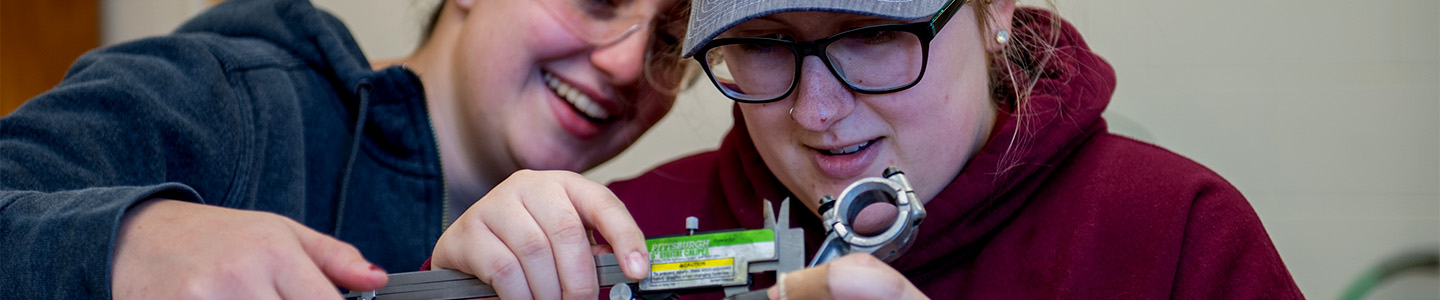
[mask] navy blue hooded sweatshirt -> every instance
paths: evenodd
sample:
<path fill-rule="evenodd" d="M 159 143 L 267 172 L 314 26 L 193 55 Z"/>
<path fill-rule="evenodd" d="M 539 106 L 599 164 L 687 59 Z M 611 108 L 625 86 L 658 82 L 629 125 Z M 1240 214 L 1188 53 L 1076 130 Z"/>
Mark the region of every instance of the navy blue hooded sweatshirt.
<path fill-rule="evenodd" d="M 419 78 L 403 67 L 374 71 L 341 21 L 302 0 L 233 0 L 222 3 L 183 25 L 173 34 L 98 49 L 80 57 L 57 87 L 31 100 L 0 122 L 0 295 L 18 299 L 59 298 L 110 298 L 110 271 L 120 218 L 135 204 L 148 199 L 164 198 L 277 213 L 357 246 L 366 258 L 393 272 L 420 268 L 444 228 L 445 186 Z"/>

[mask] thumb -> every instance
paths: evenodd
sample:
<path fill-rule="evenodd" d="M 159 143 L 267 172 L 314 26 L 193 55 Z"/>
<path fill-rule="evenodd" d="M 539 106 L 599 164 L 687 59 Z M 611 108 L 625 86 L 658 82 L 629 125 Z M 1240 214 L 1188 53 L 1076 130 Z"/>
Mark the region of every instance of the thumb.
<path fill-rule="evenodd" d="M 769 299 L 803 300 L 808 299 L 832 299 L 828 279 L 830 264 L 824 264 L 814 267 L 781 274 L 777 278 L 776 284 L 766 292 Z"/>
<path fill-rule="evenodd" d="M 349 244 L 329 236 L 314 231 L 297 223 L 291 223 L 291 226 L 308 256 L 325 275 L 329 280 L 346 289 L 363 291 L 376 290 L 383 287 L 388 280 L 387 272 L 366 260 L 356 248 Z"/>

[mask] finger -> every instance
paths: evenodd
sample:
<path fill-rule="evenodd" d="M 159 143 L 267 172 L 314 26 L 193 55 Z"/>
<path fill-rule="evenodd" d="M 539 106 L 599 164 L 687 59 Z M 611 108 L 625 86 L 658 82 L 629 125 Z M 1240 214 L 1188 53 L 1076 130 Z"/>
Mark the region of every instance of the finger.
<path fill-rule="evenodd" d="M 461 243 L 445 243 L 439 244 L 451 248 L 447 251 L 436 250 L 436 266 L 445 267 L 443 262 L 449 259 L 437 259 L 448 254 L 463 254 L 458 256 L 460 264 L 452 267 L 463 272 L 476 275 L 480 280 L 492 286 L 501 299 L 534 299 L 520 263 L 511 251 L 491 230 L 484 222 L 476 221 L 467 224 L 454 233 L 459 234 L 464 238 L 446 239 L 456 227 L 452 224 L 452 231 L 447 231 L 441 240 L 457 241 Z M 462 221 L 470 219 L 461 218 Z"/>
<path fill-rule="evenodd" d="M 649 255 L 644 236 L 634 219 L 624 205 L 608 188 L 575 174 L 570 179 L 565 181 L 566 190 L 580 217 L 587 227 L 596 229 L 609 242 L 627 277 L 637 280 L 645 278 L 650 270 Z"/>
<path fill-rule="evenodd" d="M 777 280 L 777 284 L 767 291 L 767 295 L 770 299 L 789 300 L 832 299 L 829 288 L 828 277 L 830 264 L 824 264 L 816 267 L 780 274 Z"/>
<path fill-rule="evenodd" d="M 271 285 L 275 287 L 280 299 L 342 299 L 340 294 L 312 260 L 307 257 L 295 259 L 276 259 L 272 260 L 276 265 L 272 270 L 281 270 L 273 278 Z"/>
<path fill-rule="evenodd" d="M 531 293 L 538 299 L 556 299 L 560 297 L 560 287 L 553 248 L 550 241 L 536 219 L 523 208 L 524 195 L 514 195 L 522 201 L 510 201 L 497 204 L 500 209 L 485 214 L 483 222 L 519 261 L 523 276 L 528 283 Z"/>
<path fill-rule="evenodd" d="M 335 283 L 326 286 L 338 285 L 347 289 L 356 290 L 375 290 L 383 287 L 388 280 L 388 276 L 384 270 L 366 260 L 357 249 L 349 244 L 310 229 L 287 219 L 287 223 L 300 241 L 301 246 L 324 277 Z"/>
<path fill-rule="evenodd" d="M 294 299 L 300 299 L 298 298 L 286 298 L 282 296 L 275 290 L 268 290 L 264 291 L 249 291 L 242 293 L 232 294 L 236 296 L 235 299 L 246 299 L 269 300 Z M 317 298 L 321 300 L 326 298 Z M 207 297 L 211 295 L 206 295 Z"/>
<path fill-rule="evenodd" d="M 852 253 L 830 263 L 831 267 L 828 272 L 828 291 L 833 295 L 841 295 L 843 299 L 925 299 L 924 295 L 902 274 L 872 255 L 863 253 Z"/>
<path fill-rule="evenodd" d="M 538 220 L 546 220 L 537 224 L 545 233 L 553 250 L 554 260 L 563 299 L 594 299 L 598 297 L 599 289 L 588 231 L 585 227 L 571 202 L 559 197 L 567 196 L 562 190 L 555 193 L 538 194 L 539 197 L 526 197 L 523 202 L 528 212 Z"/>

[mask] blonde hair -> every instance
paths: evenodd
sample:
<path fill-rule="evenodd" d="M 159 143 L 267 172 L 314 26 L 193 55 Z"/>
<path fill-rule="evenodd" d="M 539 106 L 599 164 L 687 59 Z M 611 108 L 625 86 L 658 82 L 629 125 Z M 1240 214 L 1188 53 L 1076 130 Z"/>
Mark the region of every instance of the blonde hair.
<path fill-rule="evenodd" d="M 989 71 L 989 86 L 992 98 L 999 109 L 997 113 L 1008 114 L 1016 121 L 1016 133 L 1010 136 L 1006 149 L 998 161 L 996 176 L 1021 165 L 1024 154 L 1029 151 L 1036 129 L 1030 121 L 1029 98 L 1036 84 L 1042 75 L 1039 71 L 1055 57 L 1056 42 L 1060 37 L 1062 24 L 1059 20 L 1049 23 L 1051 29 L 1042 31 L 1010 29 L 1010 36 L 1000 52 L 987 54 Z M 974 9 L 978 29 L 983 37 L 989 34 L 985 31 L 995 20 L 990 9 L 994 1 L 1019 1 L 1017 0 L 972 0 L 973 4 L 981 4 Z M 1053 0 L 1042 0 L 1046 6 L 1037 8 L 1054 14 L 1056 10 Z M 1030 21 L 1017 14 L 1013 18 L 1012 25 Z M 1039 36 L 1047 32 L 1048 36 Z M 1003 28 L 1009 26 L 993 26 Z"/>

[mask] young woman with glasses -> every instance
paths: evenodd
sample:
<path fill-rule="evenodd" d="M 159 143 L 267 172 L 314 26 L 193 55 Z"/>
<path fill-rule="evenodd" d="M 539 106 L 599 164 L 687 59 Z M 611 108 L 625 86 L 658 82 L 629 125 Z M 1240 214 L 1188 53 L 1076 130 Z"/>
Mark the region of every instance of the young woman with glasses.
<path fill-rule="evenodd" d="M 444 1 L 422 45 L 412 55 L 396 61 L 369 63 L 343 23 L 304 0 L 230 0 L 183 24 L 174 34 L 99 49 L 78 60 L 63 83 L 0 120 L 0 272 L 0 292 L 14 298 L 176 299 L 221 298 L 254 299 L 337 299 L 337 285 L 352 289 L 376 289 L 386 281 L 385 271 L 418 270 L 446 227 L 479 198 L 501 191 L 575 181 L 576 189 L 605 190 L 573 173 L 601 164 L 628 146 L 670 109 L 682 73 L 676 46 L 688 7 L 680 0 L 591 1 L 583 0 Z M 602 223 L 599 229 L 624 242 L 615 247 L 644 248 L 639 230 L 618 231 Z M 585 215 L 616 219 L 624 210 L 579 211 Z M 513 215 L 530 215 L 501 207 L 491 209 Z M 524 168 L 563 171 L 517 173 Z"/>
<path fill-rule="evenodd" d="M 735 104 L 735 125 L 717 149 L 665 164 L 635 179 L 611 184 L 647 236 L 685 233 L 678 220 L 697 215 L 701 231 L 762 227 L 761 200 L 793 199 L 805 205 L 791 216 L 806 232 L 806 254 L 813 257 L 830 227 L 821 224 L 822 197 L 839 194 L 851 183 L 894 167 L 903 172 L 927 213 L 909 250 L 889 262 L 858 252 L 819 266 L 783 275 L 767 295 L 772 299 L 1045 299 L 1078 298 L 1286 299 L 1302 297 L 1256 215 L 1241 193 L 1210 169 L 1160 147 L 1109 133 L 1101 115 L 1115 88 L 1114 72 L 1104 60 L 1090 50 L 1076 29 L 1048 10 L 1016 7 L 1015 0 L 820 1 L 743 1 L 695 0 L 683 53 L 700 61 L 712 83 Z M 894 204 L 875 203 L 854 214 L 853 231 L 860 236 L 875 234 L 899 217 Z M 773 282 L 760 277 L 758 287 Z"/>

